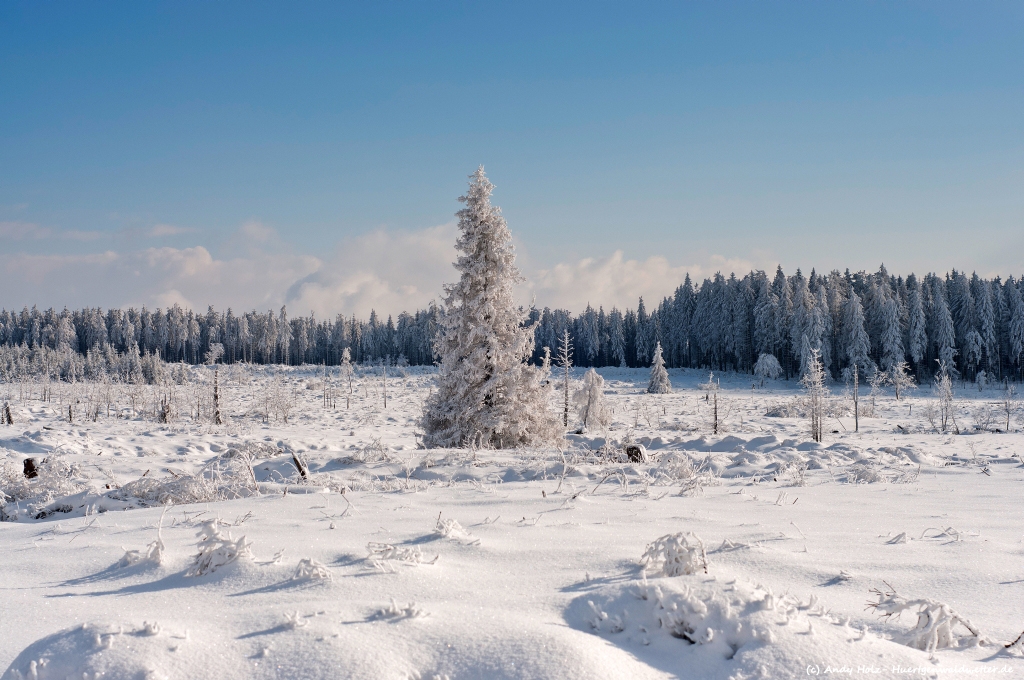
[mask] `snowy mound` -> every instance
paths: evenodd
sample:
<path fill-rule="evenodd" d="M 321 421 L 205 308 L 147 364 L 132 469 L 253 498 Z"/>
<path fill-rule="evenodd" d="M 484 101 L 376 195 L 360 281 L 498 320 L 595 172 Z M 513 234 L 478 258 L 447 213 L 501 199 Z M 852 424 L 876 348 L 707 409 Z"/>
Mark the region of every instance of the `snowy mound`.
<path fill-rule="evenodd" d="M 573 601 L 565 614 L 570 624 L 609 640 L 654 667 L 681 677 L 720 678 L 777 678 L 826 673 L 826 669 L 895 666 L 935 669 L 928 655 L 854 627 L 825 611 L 813 596 L 805 602 L 789 595 L 776 595 L 772 589 L 737 579 L 723 580 L 702 573 L 599 587 Z"/>
<path fill-rule="evenodd" d="M 147 623 L 135 627 L 111 624 L 84 625 L 47 636 L 26 648 L 14 661 L 1 678 L 5 680 L 37 679 L 42 680 L 73 678 L 86 680 L 134 678 L 159 679 L 177 677 L 202 677 L 210 669 L 216 668 L 217 651 L 216 634 L 212 631 L 204 631 L 200 636 L 183 628 L 179 631 L 167 631 L 157 623 Z"/>

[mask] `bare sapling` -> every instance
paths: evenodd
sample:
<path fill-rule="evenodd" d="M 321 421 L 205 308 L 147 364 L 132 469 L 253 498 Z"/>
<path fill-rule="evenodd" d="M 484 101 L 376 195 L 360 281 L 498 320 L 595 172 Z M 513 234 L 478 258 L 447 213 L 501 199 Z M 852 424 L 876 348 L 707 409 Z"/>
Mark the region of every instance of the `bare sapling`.
<path fill-rule="evenodd" d="M 1005 385 L 1002 399 L 1000 405 L 1005 417 L 1005 432 L 1010 432 L 1011 420 L 1012 415 L 1017 412 L 1019 405 L 1016 388 L 1008 382 Z"/>
<path fill-rule="evenodd" d="M 350 409 L 352 394 L 353 396 L 353 367 L 351 363 L 351 350 L 347 347 L 343 349 L 341 367 L 342 377 L 346 379 L 348 388 L 348 392 L 346 396 L 346 410 Z"/>
<path fill-rule="evenodd" d="M 886 377 L 886 381 L 893 386 L 896 400 L 899 401 L 905 394 L 908 390 L 916 389 L 917 385 L 913 377 L 909 372 L 909 364 L 905 361 L 901 361 L 892 365 Z"/>
<path fill-rule="evenodd" d="M 952 381 L 946 364 L 940 360 L 939 363 L 940 367 L 934 381 L 933 388 L 936 398 L 938 410 L 938 420 L 941 431 L 945 433 L 952 424 L 956 434 L 960 433 L 955 417 L 955 408 Z"/>
<path fill-rule="evenodd" d="M 564 330 L 562 336 L 559 341 L 558 353 L 556 357 L 556 361 L 559 368 L 563 369 L 563 393 L 564 397 L 563 410 L 563 426 L 568 427 L 570 396 L 570 373 L 573 363 L 573 346 L 571 342 L 568 330 Z"/>
<path fill-rule="evenodd" d="M 825 384 L 825 372 L 820 357 L 819 349 L 812 348 L 809 362 L 804 376 L 801 381 L 807 393 L 812 439 L 816 442 L 822 442 L 825 405 L 829 390 Z"/>
<path fill-rule="evenodd" d="M 718 434 L 720 426 L 718 394 L 720 387 L 720 380 L 714 380 L 713 372 L 710 371 L 708 381 L 697 386 L 706 392 L 705 401 L 711 405 L 712 409 L 712 426 L 713 434 Z"/>
<path fill-rule="evenodd" d="M 859 432 L 859 376 L 857 364 L 853 364 L 852 368 L 853 378 L 853 399 L 855 422 L 855 432 Z"/>
<path fill-rule="evenodd" d="M 383 376 L 382 380 L 383 386 L 383 406 L 385 410 L 387 407 L 387 363 L 385 360 L 382 364 L 383 370 Z"/>

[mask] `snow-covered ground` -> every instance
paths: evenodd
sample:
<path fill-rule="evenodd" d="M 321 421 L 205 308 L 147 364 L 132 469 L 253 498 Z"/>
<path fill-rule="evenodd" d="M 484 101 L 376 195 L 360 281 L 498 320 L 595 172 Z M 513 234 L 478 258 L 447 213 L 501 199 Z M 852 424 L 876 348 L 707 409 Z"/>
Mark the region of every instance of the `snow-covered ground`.
<path fill-rule="evenodd" d="M 433 379 L 429 369 L 388 370 L 386 409 L 380 369 L 360 369 L 352 386 L 334 376 L 334 403 L 325 408 L 322 369 L 221 369 L 223 426 L 210 423 L 212 373 L 189 369 L 190 383 L 171 389 L 106 386 L 6 385 L 15 425 L 0 427 L 0 487 L 10 498 L 0 530 L 0 668 L 4 678 L 241 678 L 626 677 L 775 678 L 831 674 L 940 677 L 980 672 L 1011 676 L 1024 673 L 1022 649 L 1004 647 L 1024 630 L 1024 436 L 1017 410 L 1006 433 L 1002 387 L 960 389 L 956 394 L 959 434 L 936 432 L 927 419 L 932 393 L 926 387 L 897 402 L 889 391 L 874 397 L 874 417 L 862 416 L 858 433 L 842 386 L 833 385 L 833 409 L 822 445 L 810 441 L 795 381 L 752 385 L 750 376 L 724 375 L 718 395 L 719 433 L 714 434 L 714 398 L 698 386 L 708 374 L 672 370 L 673 394 L 647 395 L 647 370 L 601 369 L 614 418 L 610 430 L 570 436 L 562 449 L 507 451 L 423 450 L 416 446 L 417 420 Z M 646 446 L 648 461 L 630 463 L 620 452 L 628 439 Z M 23 476 L 24 460 L 33 457 L 41 472 L 31 481 Z M 173 406 L 169 425 L 156 418 L 163 397 Z M 863 388 L 860 407 L 869 411 L 872 399 Z"/>

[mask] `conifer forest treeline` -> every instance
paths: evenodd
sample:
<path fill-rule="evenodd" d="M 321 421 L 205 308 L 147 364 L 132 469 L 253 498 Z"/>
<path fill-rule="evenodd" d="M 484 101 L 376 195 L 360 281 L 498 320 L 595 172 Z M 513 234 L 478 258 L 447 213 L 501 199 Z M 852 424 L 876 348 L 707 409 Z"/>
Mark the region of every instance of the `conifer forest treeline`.
<path fill-rule="evenodd" d="M 648 366 L 660 342 L 666 366 L 751 372 L 760 354 L 776 356 L 787 377 L 801 374 L 812 351 L 817 350 L 829 375 L 837 380 L 849 377 L 853 364 L 865 377 L 905 361 L 919 379 L 934 374 L 941 365 L 972 381 L 984 370 L 986 378 L 1021 380 L 1024 350 L 1024 278 L 985 279 L 955 271 L 944 276 L 893 276 L 882 267 L 877 273 L 784 274 L 780 267 L 772 277 L 760 270 L 741 277 L 717 274 L 695 286 L 688 275 L 672 296 L 649 308 L 641 297 L 636 309 L 588 308 L 576 315 L 564 309 L 529 309 L 529 323 L 536 325 L 534 361 L 541 363 L 545 346 L 554 350 L 567 329 L 575 350 L 576 366 Z M 277 312 L 196 312 L 175 306 L 165 310 L 109 309 L 0 311 L 0 378 L 7 379 L 42 361 L 55 379 L 84 379 L 96 374 L 141 372 L 148 361 L 201 363 L 209 359 L 211 346 L 222 345 L 212 355 L 227 363 L 338 365 L 347 349 L 352 362 L 431 365 L 440 312 L 433 304 L 427 309 L 384 319 L 374 312 L 366 320 L 338 315 L 334 320 L 320 320 L 312 316 L 290 318 L 283 307 Z"/>

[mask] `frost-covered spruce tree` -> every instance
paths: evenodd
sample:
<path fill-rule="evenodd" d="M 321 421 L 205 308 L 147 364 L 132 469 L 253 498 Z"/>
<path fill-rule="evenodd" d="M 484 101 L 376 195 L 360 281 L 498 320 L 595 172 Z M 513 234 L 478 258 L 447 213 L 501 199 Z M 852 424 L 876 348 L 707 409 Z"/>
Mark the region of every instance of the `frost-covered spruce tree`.
<path fill-rule="evenodd" d="M 660 394 L 671 393 L 671 383 L 667 372 L 665 368 L 665 363 L 663 358 L 661 344 L 657 342 L 653 356 L 649 383 L 647 391 L 653 394 Z"/>
<path fill-rule="evenodd" d="M 493 188 L 481 166 L 471 177 L 468 193 L 459 199 L 466 207 L 458 212 L 460 235 L 456 244 L 459 255 L 454 265 L 461 274 L 459 282 L 445 286 L 446 298 L 433 348 L 440 361 L 436 388 L 427 399 L 422 420 L 425 447 L 456 447 L 475 445 L 502 448 L 539 444 L 557 439 L 562 433 L 556 417 L 548 408 L 549 388 L 544 383 L 546 372 L 527 363 L 534 349 L 534 328 L 525 324 L 526 316 L 514 302 L 513 287 L 522 279 L 515 265 L 515 253 L 509 229 L 498 208 L 489 203 Z"/>

